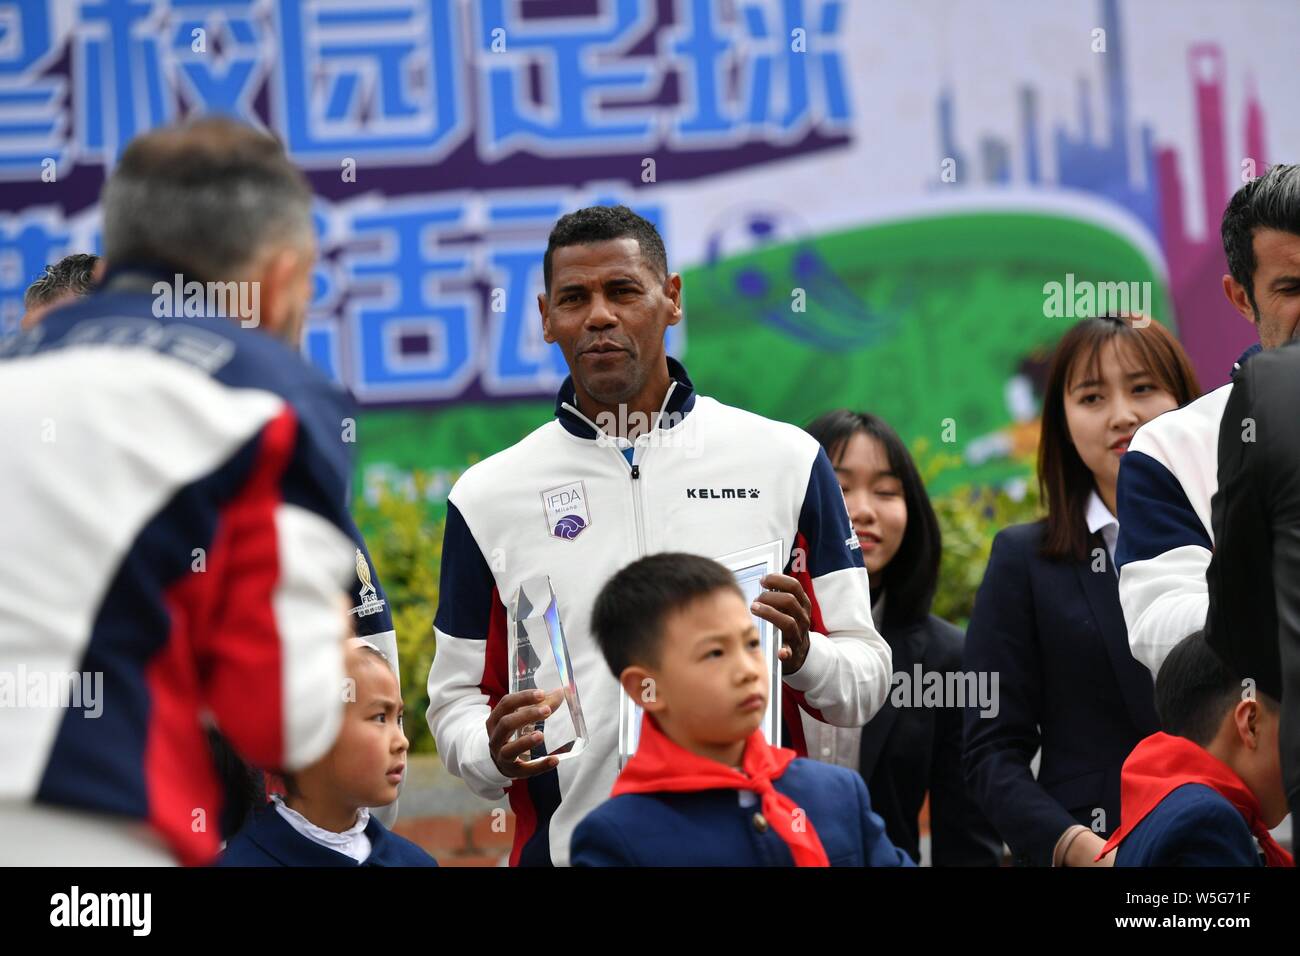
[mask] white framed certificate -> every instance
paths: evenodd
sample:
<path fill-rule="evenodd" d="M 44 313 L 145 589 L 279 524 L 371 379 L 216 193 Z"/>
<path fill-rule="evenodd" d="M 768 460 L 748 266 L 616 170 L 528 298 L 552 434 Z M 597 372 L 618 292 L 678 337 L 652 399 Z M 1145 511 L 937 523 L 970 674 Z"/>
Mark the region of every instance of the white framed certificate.
<path fill-rule="evenodd" d="M 784 542 L 777 540 L 715 558 L 732 572 L 748 604 L 752 604 L 763 590 L 761 579 L 768 574 L 781 572 L 784 567 Z M 768 703 L 761 727 L 768 742 L 779 746 L 782 714 L 782 665 L 779 655 L 783 640 L 780 630 L 768 620 L 752 615 L 760 637 L 762 652 L 770 664 L 770 686 Z M 619 720 L 619 764 L 620 770 L 635 751 L 639 742 L 643 710 L 633 698 L 622 693 Z"/>

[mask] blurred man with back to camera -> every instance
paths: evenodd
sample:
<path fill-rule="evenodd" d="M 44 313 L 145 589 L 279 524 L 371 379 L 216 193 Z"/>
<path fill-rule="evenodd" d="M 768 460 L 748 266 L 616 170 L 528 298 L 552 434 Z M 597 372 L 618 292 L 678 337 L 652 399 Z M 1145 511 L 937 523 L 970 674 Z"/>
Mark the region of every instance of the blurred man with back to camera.
<path fill-rule="evenodd" d="M 354 594 L 363 555 L 345 502 L 352 455 L 344 434 L 355 413 L 346 395 L 303 360 L 297 350 L 311 294 L 315 246 L 309 186 L 273 138 L 231 120 L 207 118 L 147 133 L 130 142 L 102 192 L 104 275 L 94 294 L 52 310 L 27 330 L 0 343 L 0 437 L 15 457 L 0 479 L 0 713 L 0 863 L 206 863 L 217 851 L 222 788 L 204 736 L 214 726 L 253 765 L 290 770 L 309 764 L 331 747 L 342 715 L 343 639 L 350 632 L 348 606 L 387 606 L 377 588 Z"/>

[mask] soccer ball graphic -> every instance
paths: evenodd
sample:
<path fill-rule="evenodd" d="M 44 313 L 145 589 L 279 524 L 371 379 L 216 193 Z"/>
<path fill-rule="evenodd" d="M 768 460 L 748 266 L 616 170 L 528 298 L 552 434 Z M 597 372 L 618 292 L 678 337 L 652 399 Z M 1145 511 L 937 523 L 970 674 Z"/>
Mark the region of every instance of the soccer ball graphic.
<path fill-rule="evenodd" d="M 871 309 L 849 282 L 836 273 L 817 248 L 806 227 L 794 214 L 772 207 L 731 212 L 710 231 L 706 247 L 706 273 L 714 294 L 722 301 L 736 304 L 750 315 L 777 328 L 793 339 L 827 350 L 857 349 L 876 341 L 892 323 Z"/>

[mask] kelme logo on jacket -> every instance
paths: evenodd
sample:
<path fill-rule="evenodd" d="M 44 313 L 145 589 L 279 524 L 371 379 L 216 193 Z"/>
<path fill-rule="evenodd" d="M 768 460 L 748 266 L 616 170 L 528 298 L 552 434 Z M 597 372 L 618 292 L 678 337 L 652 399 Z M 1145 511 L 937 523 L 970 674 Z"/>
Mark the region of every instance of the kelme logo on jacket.
<path fill-rule="evenodd" d="M 687 499 L 729 499 L 744 498 L 755 499 L 759 497 L 759 489 L 753 488 L 746 489 L 740 488 L 686 488 L 686 495 Z"/>
<path fill-rule="evenodd" d="M 587 507 L 587 495 L 584 482 L 578 481 L 541 492 L 549 532 L 552 536 L 571 541 L 590 525 L 590 517 Z"/>

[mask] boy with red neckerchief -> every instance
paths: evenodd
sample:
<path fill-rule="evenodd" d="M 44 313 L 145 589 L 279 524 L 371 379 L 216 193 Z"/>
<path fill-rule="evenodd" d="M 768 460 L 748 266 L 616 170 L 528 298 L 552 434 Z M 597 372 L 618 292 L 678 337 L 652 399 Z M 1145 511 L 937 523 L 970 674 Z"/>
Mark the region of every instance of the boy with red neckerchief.
<path fill-rule="evenodd" d="M 1294 866 L 1293 858 L 1269 833 L 1288 813 L 1281 772 L 1278 703 L 1259 691 L 1245 692 L 1250 683 L 1237 678 L 1206 643 L 1203 632 L 1196 632 L 1177 644 L 1159 668 L 1154 701 L 1164 731 L 1141 740 L 1124 763 L 1121 776 L 1121 822 L 1097 859 L 1118 848 L 1114 866 Z"/>
<path fill-rule="evenodd" d="M 749 607 L 729 570 L 708 558 L 667 552 L 640 559 L 617 573 L 603 588 L 593 608 L 591 628 L 614 675 L 646 711 L 637 750 L 620 775 L 609 799 L 585 817 L 574 831 L 570 862 L 576 866 L 908 866 L 913 862 L 887 839 L 882 820 L 872 812 L 863 778 L 850 770 L 796 757 L 793 751 L 769 745 L 759 728 L 768 703 L 769 669 Z"/>

